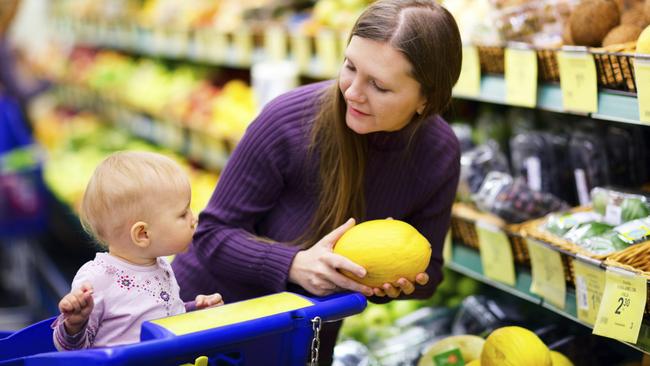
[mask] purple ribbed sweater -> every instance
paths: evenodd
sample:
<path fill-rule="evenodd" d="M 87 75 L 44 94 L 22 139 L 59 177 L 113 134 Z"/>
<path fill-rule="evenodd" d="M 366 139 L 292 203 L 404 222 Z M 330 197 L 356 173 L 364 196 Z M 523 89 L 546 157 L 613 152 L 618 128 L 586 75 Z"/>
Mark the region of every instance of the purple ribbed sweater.
<path fill-rule="evenodd" d="M 317 163 L 308 159 L 307 149 L 309 129 L 319 94 L 331 82 L 321 82 L 300 87 L 273 100 L 252 123 L 233 153 L 206 208 L 199 216 L 199 225 L 189 252 L 177 256 L 173 264 L 183 300 L 192 300 L 198 294 L 221 293 L 227 303 L 287 290 L 305 293 L 296 285 L 288 283 L 289 268 L 298 248 L 286 244 L 299 236 L 309 225 L 317 203 Z M 421 286 L 408 298 L 425 298 L 431 296 L 441 280 L 442 246 L 449 224 L 451 207 L 458 181 L 460 149 L 457 139 L 449 126 L 438 116 L 425 123 L 407 150 L 406 131 L 372 133 L 367 135 L 369 149 L 366 178 L 366 216 L 356 222 L 391 217 L 409 222 L 429 240 L 432 246 L 432 258 L 427 270 L 431 281 L 425 286 Z M 254 240 L 253 235 L 274 239 L 276 245 Z M 388 298 L 371 298 L 376 302 L 387 302 Z"/>

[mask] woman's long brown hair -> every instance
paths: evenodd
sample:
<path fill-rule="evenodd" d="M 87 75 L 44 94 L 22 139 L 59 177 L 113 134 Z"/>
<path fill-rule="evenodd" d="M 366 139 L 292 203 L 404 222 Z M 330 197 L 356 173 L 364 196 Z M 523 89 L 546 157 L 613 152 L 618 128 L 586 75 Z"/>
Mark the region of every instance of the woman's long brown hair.
<path fill-rule="evenodd" d="M 449 12 L 432 0 L 380 0 L 367 8 L 354 25 L 350 38 L 356 36 L 389 44 L 404 54 L 412 66 L 412 75 L 420 84 L 422 93 L 427 99 L 425 110 L 409 123 L 415 124 L 414 133 L 423 122 L 433 115 L 441 113 L 450 104 L 452 88 L 459 76 L 462 56 L 460 35 L 455 21 Z M 302 247 L 309 247 L 350 218 L 363 219 L 365 215 L 364 179 L 367 156 L 366 136 L 357 134 L 347 127 L 345 120 L 346 104 L 337 82 L 323 93 L 319 112 L 315 118 L 311 134 L 310 152 L 319 160 L 319 195 L 318 206 L 309 228 L 298 241 Z"/>

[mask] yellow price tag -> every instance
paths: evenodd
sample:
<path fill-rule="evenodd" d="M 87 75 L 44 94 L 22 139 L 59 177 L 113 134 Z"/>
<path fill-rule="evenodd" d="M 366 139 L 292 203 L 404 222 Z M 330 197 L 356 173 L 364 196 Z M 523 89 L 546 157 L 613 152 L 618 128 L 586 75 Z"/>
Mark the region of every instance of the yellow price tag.
<path fill-rule="evenodd" d="M 562 264 L 560 253 L 535 240 L 528 239 L 526 240 L 529 251 L 531 263 L 532 281 L 530 291 L 541 296 L 547 301 L 560 309 L 564 309 L 565 305 L 566 293 L 565 273 Z"/>
<path fill-rule="evenodd" d="M 300 71 L 308 71 L 312 56 L 310 40 L 306 35 L 300 34 L 295 34 L 291 36 L 291 49 L 292 57 L 294 61 L 298 66 Z"/>
<path fill-rule="evenodd" d="M 287 38 L 286 33 L 282 27 L 273 26 L 266 29 L 264 37 L 265 51 L 267 59 L 273 61 L 282 61 L 286 59 L 287 55 Z"/>
<path fill-rule="evenodd" d="M 578 318 L 588 324 L 593 325 L 595 324 L 601 300 L 605 286 L 605 270 L 591 264 L 576 259 L 573 262 L 576 292 L 576 305 Z"/>
<path fill-rule="evenodd" d="M 239 65 L 249 65 L 252 59 L 253 45 L 253 39 L 252 35 L 250 31 L 247 27 L 242 27 L 235 32 L 233 36 L 233 44 L 235 51 L 235 58 Z"/>
<path fill-rule="evenodd" d="M 562 93 L 564 109 L 577 112 L 592 113 L 596 113 L 598 108 L 598 96 L 596 66 L 592 55 L 585 52 L 567 51 L 560 51 L 557 53 L 560 75 L 560 81 Z"/>
<path fill-rule="evenodd" d="M 509 241 L 505 233 L 496 227 L 482 222 L 477 222 L 476 228 L 478 237 L 481 261 L 484 275 L 489 278 L 509 285 L 514 286 L 516 282 L 515 271 L 512 252 Z"/>
<path fill-rule="evenodd" d="M 477 97 L 480 93 L 481 75 L 479 57 L 477 48 L 473 46 L 463 46 L 463 49 L 461 71 L 459 78 L 453 89 L 453 93 L 459 95 L 473 97 Z"/>
<path fill-rule="evenodd" d="M 322 76 L 329 77 L 334 77 L 337 73 L 339 63 L 336 33 L 328 30 L 325 30 L 318 33 L 316 40 L 316 53 L 318 61 L 320 65 L 320 72 Z"/>
<path fill-rule="evenodd" d="M 643 58 L 635 57 L 634 62 L 635 76 L 639 109 L 639 120 L 643 122 L 650 123 L 650 58 Z"/>
<path fill-rule="evenodd" d="M 443 246 L 443 259 L 445 263 L 449 263 L 452 259 L 452 238 L 451 231 L 448 231 L 445 237 L 445 238 Z"/>
<path fill-rule="evenodd" d="M 636 343 L 638 338 L 646 302 L 646 278 L 627 271 L 616 268 L 607 268 L 606 275 L 606 284 L 593 333 L 594 334 L 632 343 Z"/>
<path fill-rule="evenodd" d="M 505 97 L 508 104 L 532 108 L 536 106 L 537 94 L 537 56 L 534 50 L 526 49 L 506 48 L 505 53 L 505 71 L 506 93 Z"/>

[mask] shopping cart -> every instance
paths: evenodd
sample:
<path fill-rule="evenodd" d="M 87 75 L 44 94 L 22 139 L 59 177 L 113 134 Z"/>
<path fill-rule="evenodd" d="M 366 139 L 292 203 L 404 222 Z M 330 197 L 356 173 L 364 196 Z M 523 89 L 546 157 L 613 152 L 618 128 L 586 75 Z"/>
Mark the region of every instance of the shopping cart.
<path fill-rule="evenodd" d="M 357 293 L 337 294 L 321 298 L 311 298 L 285 292 L 212 308 L 205 309 L 143 323 L 140 343 L 115 347 L 63 352 L 57 352 L 53 346 L 51 325 L 55 318 L 45 320 L 14 333 L 6 334 L 0 341 L 0 366 L 15 365 L 69 365 L 179 365 L 189 363 L 193 365 L 227 366 L 252 365 L 304 365 L 317 358 L 320 327 L 323 322 L 335 321 L 362 311 L 366 305 L 366 297 Z"/>

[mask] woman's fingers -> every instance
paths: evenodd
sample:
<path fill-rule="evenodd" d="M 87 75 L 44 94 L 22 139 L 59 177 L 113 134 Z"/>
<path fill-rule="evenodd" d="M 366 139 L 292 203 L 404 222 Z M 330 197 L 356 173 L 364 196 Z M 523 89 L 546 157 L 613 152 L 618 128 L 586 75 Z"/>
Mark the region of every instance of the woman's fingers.
<path fill-rule="evenodd" d="M 404 278 L 400 278 L 396 283 L 397 283 L 397 285 L 401 290 L 404 294 L 409 295 L 413 293 L 415 289 L 415 287 L 413 283 Z"/>
<path fill-rule="evenodd" d="M 423 272 L 416 275 L 415 282 L 419 285 L 426 285 L 429 281 L 429 276 L 427 273 Z"/>
<path fill-rule="evenodd" d="M 394 298 L 398 297 L 400 293 L 399 289 L 395 288 L 392 284 L 386 283 L 385 283 L 382 288 L 385 293 L 386 293 L 388 297 Z"/>

